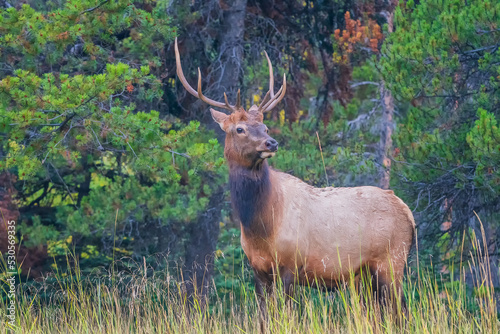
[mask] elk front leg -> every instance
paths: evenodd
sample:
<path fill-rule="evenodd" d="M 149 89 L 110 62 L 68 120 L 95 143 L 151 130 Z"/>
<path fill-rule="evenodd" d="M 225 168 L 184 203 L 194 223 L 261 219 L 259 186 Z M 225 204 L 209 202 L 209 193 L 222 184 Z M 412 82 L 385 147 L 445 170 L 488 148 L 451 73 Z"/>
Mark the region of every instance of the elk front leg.
<path fill-rule="evenodd" d="M 273 292 L 273 283 L 272 279 L 269 279 L 268 275 L 264 274 L 265 273 L 260 273 L 254 270 L 254 275 L 255 285 L 258 302 L 260 313 L 260 325 L 261 333 L 264 333 L 265 331 L 268 320 L 268 315 L 266 302 L 266 298 L 271 296 Z"/>

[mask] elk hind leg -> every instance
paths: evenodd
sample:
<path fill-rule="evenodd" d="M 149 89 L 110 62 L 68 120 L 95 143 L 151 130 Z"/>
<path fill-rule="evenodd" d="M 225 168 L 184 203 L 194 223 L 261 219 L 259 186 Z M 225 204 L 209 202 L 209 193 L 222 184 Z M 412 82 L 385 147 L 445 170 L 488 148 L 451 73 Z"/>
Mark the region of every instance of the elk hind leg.
<path fill-rule="evenodd" d="M 381 308 L 395 316 L 399 317 L 401 310 L 406 311 L 406 303 L 402 288 L 403 271 L 398 268 L 394 268 L 387 264 L 381 265 L 379 262 L 378 265 L 370 267 L 372 279 L 373 294 Z"/>
<path fill-rule="evenodd" d="M 373 285 L 372 272 L 371 268 L 367 265 L 362 265 L 358 271 L 355 275 L 354 280 L 354 284 L 356 292 L 359 296 L 359 300 L 362 307 L 368 307 L 371 300 L 372 300 L 372 296 L 374 291 Z"/>

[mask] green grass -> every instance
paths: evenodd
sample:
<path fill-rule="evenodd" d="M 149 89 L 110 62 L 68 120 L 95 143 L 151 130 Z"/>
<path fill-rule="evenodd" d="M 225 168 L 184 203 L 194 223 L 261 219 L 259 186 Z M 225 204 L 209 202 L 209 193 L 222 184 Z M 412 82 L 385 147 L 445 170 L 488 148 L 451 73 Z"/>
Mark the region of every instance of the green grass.
<path fill-rule="evenodd" d="M 244 284 L 225 294 L 212 293 L 208 307 L 202 307 L 198 298 L 190 302 L 185 297 L 180 284 L 166 271 L 153 271 L 144 264 L 138 263 L 132 272 L 116 272 L 110 269 L 109 273 L 82 276 L 77 264 L 65 272 L 56 271 L 50 276 L 35 285 L 26 283 L 18 285 L 16 317 L 16 327 L 10 330 L 15 333 L 230 333 L 260 333 L 259 315 L 256 294 Z M 499 333 L 500 327 L 495 292 L 492 286 L 488 255 L 484 254 L 476 241 L 471 248 L 477 253 L 466 262 L 450 270 L 457 275 L 435 276 L 431 270 L 409 268 L 405 280 L 404 291 L 408 306 L 407 316 L 402 320 L 388 312 L 384 312 L 367 294 L 364 306 L 359 302 L 361 297 L 352 284 L 347 284 L 334 293 L 319 292 L 306 287 L 298 288 L 293 301 L 288 304 L 280 293 L 268 298 L 266 303 L 269 319 L 266 331 L 270 333 L 483 333 Z M 1 317 L 5 320 L 6 301 L 2 298 L 0 307 Z M 0 332 L 9 332 L 3 320 L 0 324 Z M 466 275 L 469 285 L 465 283 Z M 474 288 L 470 285 L 472 279 Z"/>

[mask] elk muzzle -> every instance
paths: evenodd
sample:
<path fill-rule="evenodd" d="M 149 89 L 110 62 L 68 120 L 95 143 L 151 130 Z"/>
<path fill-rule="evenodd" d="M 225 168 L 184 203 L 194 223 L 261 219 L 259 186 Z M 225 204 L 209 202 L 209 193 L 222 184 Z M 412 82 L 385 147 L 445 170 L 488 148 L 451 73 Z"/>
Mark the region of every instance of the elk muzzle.
<path fill-rule="evenodd" d="M 260 158 L 264 159 L 272 157 L 277 152 L 278 148 L 278 142 L 274 139 L 270 137 L 269 137 L 265 139 L 264 139 L 257 149 L 257 150 L 260 154 Z"/>
<path fill-rule="evenodd" d="M 278 149 L 278 142 L 272 138 L 271 138 L 267 140 L 266 140 L 265 144 L 269 151 L 274 152 L 276 152 Z"/>

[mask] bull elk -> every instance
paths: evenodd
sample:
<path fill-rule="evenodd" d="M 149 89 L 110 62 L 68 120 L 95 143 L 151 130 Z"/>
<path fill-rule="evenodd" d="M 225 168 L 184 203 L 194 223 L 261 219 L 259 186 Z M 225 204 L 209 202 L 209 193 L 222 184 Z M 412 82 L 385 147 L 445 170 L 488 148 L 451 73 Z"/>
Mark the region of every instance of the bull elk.
<path fill-rule="evenodd" d="M 270 59 L 265 52 L 269 67 L 269 90 L 258 107 L 254 105 L 246 111 L 241 107 L 239 91 L 235 105 L 229 104 L 226 94 L 224 103 L 212 100 L 203 95 L 201 87 L 201 74 L 198 68 L 198 89 L 191 88 L 183 73 L 176 39 L 175 46 L 177 74 L 182 84 L 189 93 L 214 107 L 231 111 L 230 115 L 210 108 L 213 118 L 226 134 L 224 154 L 229 166 L 229 177 L 232 206 L 241 224 L 241 245 L 255 273 L 256 289 L 259 296 L 264 296 L 264 290 L 270 292 L 277 275 L 281 277 L 287 296 L 294 284 L 313 286 L 320 284 L 332 289 L 352 278 L 359 281 L 364 270 L 373 281 L 373 290 L 378 292 L 379 301 L 384 289 L 395 292 L 398 298 L 404 303 L 401 287 L 407 256 L 413 240 L 415 225 L 412 213 L 406 204 L 391 191 L 369 186 L 346 188 L 314 188 L 294 176 L 269 168 L 267 159 L 273 157 L 278 149 L 278 142 L 268 134 L 268 129 L 263 122 L 263 114 L 274 108 L 284 97 L 286 90 L 286 76 L 283 77 L 283 84 L 275 95 L 274 88 L 274 77 Z"/>

